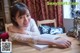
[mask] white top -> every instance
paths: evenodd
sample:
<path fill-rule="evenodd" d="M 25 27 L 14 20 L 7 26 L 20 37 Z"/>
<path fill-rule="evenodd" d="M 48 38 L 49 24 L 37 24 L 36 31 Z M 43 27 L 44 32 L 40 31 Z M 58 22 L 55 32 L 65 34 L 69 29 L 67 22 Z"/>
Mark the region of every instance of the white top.
<path fill-rule="evenodd" d="M 16 41 L 27 43 L 28 41 L 33 43 L 34 40 L 39 39 L 44 40 L 45 39 L 51 41 L 55 40 L 53 39 L 60 37 L 58 36 L 47 34 L 40 34 L 40 33 L 36 24 L 34 20 L 31 18 L 31 19 L 28 26 L 25 28 L 27 28 L 26 31 L 28 34 L 24 34 L 16 33 L 8 32 L 9 34 L 9 40 L 13 41 L 11 40 L 18 40 Z M 33 32 L 35 33 L 32 33 Z"/>
<path fill-rule="evenodd" d="M 39 31 L 38 28 L 35 22 L 34 19 L 31 18 L 29 23 L 28 26 L 26 27 L 26 31 L 28 33 L 28 36 L 26 34 L 13 33 L 8 31 L 9 34 L 9 39 L 11 40 L 11 39 L 15 39 L 16 40 L 16 38 L 18 38 L 19 37 L 20 38 L 19 36 L 21 36 L 22 37 L 23 36 L 24 37 L 25 36 L 29 37 L 29 36 L 31 37 L 31 36 L 40 35 L 40 33 Z M 34 33 L 32 33 L 33 31 Z M 18 37 L 17 36 L 18 36 Z"/>
<path fill-rule="evenodd" d="M 36 32 L 37 34 L 41 34 L 40 33 L 36 24 L 34 20 L 34 19 L 31 18 L 29 24 L 27 28 L 27 31 Z"/>

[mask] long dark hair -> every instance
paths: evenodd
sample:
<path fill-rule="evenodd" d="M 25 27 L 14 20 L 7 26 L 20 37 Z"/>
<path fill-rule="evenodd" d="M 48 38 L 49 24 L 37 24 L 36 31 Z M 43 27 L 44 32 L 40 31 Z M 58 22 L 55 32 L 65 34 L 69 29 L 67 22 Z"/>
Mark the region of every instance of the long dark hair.
<path fill-rule="evenodd" d="M 19 16 L 21 16 L 27 13 L 27 10 L 29 10 L 27 6 L 23 3 L 19 2 L 15 2 L 11 8 L 11 21 L 13 24 L 14 25 L 18 27 L 19 26 L 17 22 L 14 20 L 16 20 L 15 16 L 16 17 L 17 12 L 19 12 Z"/>

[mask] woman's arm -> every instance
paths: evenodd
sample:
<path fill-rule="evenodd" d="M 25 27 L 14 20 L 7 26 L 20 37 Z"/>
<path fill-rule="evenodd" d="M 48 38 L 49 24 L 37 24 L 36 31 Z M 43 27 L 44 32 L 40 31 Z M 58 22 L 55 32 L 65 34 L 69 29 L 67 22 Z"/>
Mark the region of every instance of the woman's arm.
<path fill-rule="evenodd" d="M 28 43 L 32 42 L 30 43 L 35 43 L 34 40 L 37 41 L 38 44 L 44 44 L 51 45 L 55 45 L 59 47 L 67 48 L 68 47 L 71 45 L 71 42 L 65 39 L 61 38 L 60 38 L 56 40 L 43 37 L 45 38 L 43 38 L 39 36 L 33 36 L 36 35 L 37 32 L 35 32 L 36 30 L 35 28 L 35 31 L 25 31 L 25 32 L 21 30 L 22 31 L 16 31 L 18 30 L 14 31 L 16 30 L 10 30 L 9 28 L 9 37 L 14 40 L 16 40 L 20 42 Z M 39 32 L 38 34 L 40 35 Z"/>
<path fill-rule="evenodd" d="M 50 39 L 43 37 L 43 38 L 40 36 L 36 36 L 38 37 L 34 36 L 34 37 L 30 35 L 23 34 L 17 33 L 9 33 L 10 38 L 13 38 L 11 39 L 21 42 L 30 44 L 28 43 L 35 43 L 35 40 L 37 44 L 43 44 L 52 45 L 56 45 L 58 47 L 62 48 L 66 48 L 70 47 L 71 43 L 71 42 L 65 39 L 61 38 L 54 40 L 56 39 Z"/>
<path fill-rule="evenodd" d="M 34 36 L 24 34 L 16 33 L 9 33 L 10 38 L 13 38 L 11 39 L 21 42 L 30 44 L 28 43 L 35 43 L 35 40 L 37 44 L 43 44 L 52 45 L 56 45 L 58 47 L 62 48 L 66 48 L 70 47 L 71 43 L 71 42 L 65 39 L 61 38 L 57 39 L 58 40 L 53 39 L 49 39 L 44 37 L 45 38 L 43 38 L 39 36 L 35 37 L 37 36 L 32 37 Z"/>

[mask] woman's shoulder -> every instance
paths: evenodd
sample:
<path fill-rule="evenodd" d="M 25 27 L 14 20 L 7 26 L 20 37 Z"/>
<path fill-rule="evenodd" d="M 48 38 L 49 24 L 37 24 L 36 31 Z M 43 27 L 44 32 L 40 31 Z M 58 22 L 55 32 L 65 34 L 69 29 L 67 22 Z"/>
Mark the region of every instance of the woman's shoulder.
<path fill-rule="evenodd" d="M 30 22 L 34 22 L 35 20 L 32 18 L 30 18 Z"/>
<path fill-rule="evenodd" d="M 30 20 L 30 24 L 36 24 L 35 20 L 32 18 Z"/>

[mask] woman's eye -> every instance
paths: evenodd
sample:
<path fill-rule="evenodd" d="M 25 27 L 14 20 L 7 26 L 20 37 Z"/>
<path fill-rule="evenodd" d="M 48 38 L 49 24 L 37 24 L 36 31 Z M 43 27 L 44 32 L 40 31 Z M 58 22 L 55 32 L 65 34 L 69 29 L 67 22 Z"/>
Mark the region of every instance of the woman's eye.
<path fill-rule="evenodd" d="M 25 15 L 28 17 L 29 17 L 29 15 Z"/>
<path fill-rule="evenodd" d="M 22 16 L 18 17 L 21 19 L 22 19 Z"/>

